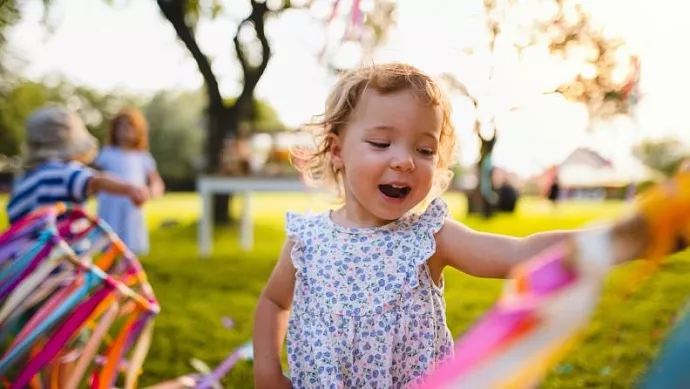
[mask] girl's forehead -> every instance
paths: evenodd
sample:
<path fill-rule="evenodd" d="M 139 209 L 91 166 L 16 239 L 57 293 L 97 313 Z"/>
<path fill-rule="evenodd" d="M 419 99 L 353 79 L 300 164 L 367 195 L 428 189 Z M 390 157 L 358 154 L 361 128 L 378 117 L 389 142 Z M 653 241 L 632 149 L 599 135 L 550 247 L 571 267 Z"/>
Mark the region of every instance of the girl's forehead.
<path fill-rule="evenodd" d="M 362 95 L 351 116 L 351 120 L 369 122 L 375 126 L 389 126 L 393 127 L 409 125 L 413 123 L 424 123 L 427 129 L 440 129 L 442 120 L 442 111 L 439 106 L 426 103 L 410 91 L 405 90 L 398 92 L 382 94 L 372 90 L 367 90 Z"/>
<path fill-rule="evenodd" d="M 125 125 L 132 126 L 133 124 L 132 120 L 130 118 L 126 117 L 122 117 L 119 121 L 118 124 L 122 126 Z"/>
<path fill-rule="evenodd" d="M 366 106 L 373 106 L 396 108 L 400 108 L 400 105 L 425 105 L 419 97 L 413 91 L 405 89 L 399 91 L 383 93 L 369 87 L 368 89 L 364 90 L 359 99 L 359 105 Z"/>

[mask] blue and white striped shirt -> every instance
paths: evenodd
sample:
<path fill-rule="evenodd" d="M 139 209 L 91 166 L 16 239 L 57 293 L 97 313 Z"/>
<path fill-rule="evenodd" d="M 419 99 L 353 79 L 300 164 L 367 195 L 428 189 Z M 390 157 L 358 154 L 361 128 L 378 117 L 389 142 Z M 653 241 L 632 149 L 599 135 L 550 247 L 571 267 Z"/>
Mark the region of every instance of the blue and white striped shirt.
<path fill-rule="evenodd" d="M 9 202 L 7 206 L 7 213 L 11 224 L 39 207 L 60 202 L 83 204 L 87 199 L 87 185 L 94 174 L 90 168 L 76 161 L 63 161 L 51 160 L 40 165 L 18 179 L 14 182 Z"/>

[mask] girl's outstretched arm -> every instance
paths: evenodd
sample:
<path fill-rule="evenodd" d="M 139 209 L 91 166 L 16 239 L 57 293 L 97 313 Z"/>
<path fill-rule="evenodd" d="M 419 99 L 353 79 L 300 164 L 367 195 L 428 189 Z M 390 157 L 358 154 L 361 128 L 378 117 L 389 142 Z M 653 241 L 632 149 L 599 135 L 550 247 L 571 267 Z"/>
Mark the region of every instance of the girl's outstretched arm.
<path fill-rule="evenodd" d="M 522 238 L 490 233 L 479 232 L 448 218 L 443 227 L 436 235 L 437 253 L 436 257 L 442 267 L 449 266 L 474 276 L 489 278 L 506 278 L 513 267 L 520 262 L 530 258 L 547 248 L 566 239 L 577 230 L 567 231 L 557 231 L 537 233 Z"/>
<path fill-rule="evenodd" d="M 684 219 L 690 203 L 690 161 L 680 168 L 677 177 L 643 194 L 636 202 L 636 211 L 620 219 L 615 223 L 565 231 L 557 231 L 537 233 L 523 238 L 512 237 L 475 231 L 451 219 L 446 220 L 443 227 L 436 235 L 437 253 L 430 261 L 432 270 L 438 275 L 446 265 L 470 274 L 481 277 L 506 278 L 515 265 L 531 258 L 553 245 L 570 239 L 570 247 L 584 239 L 610 246 L 611 264 L 616 264 L 640 257 L 650 259 L 684 250 L 688 245 L 690 229 Z M 593 254 L 578 255 L 586 262 L 592 260 Z M 644 252 L 646 245 L 650 245 L 655 251 Z M 673 233 L 679 234 L 675 238 L 667 236 Z"/>
<path fill-rule="evenodd" d="M 283 375 L 280 358 L 287 330 L 287 326 L 295 282 L 295 269 L 292 264 L 290 256 L 293 244 L 290 240 L 283 245 L 279 259 L 259 299 L 255 313 L 253 333 L 254 361 L 254 380 L 256 389 L 274 389 L 291 388 L 291 384 L 288 378 Z"/>

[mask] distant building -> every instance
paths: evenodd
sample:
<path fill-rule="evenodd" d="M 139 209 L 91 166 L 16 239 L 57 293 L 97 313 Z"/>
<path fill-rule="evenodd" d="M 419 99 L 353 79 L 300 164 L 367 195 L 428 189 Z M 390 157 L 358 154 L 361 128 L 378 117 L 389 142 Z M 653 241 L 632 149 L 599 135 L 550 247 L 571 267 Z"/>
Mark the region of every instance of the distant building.
<path fill-rule="evenodd" d="M 561 190 L 561 198 L 597 199 L 624 198 L 630 186 L 645 180 L 651 179 L 653 175 L 650 171 L 640 164 L 626 169 L 620 166 L 615 166 L 613 162 L 603 157 L 596 152 L 588 148 L 581 147 L 576 149 L 558 165 L 551 166 L 534 179 L 544 195 L 547 193 L 554 179 L 558 178 Z"/>

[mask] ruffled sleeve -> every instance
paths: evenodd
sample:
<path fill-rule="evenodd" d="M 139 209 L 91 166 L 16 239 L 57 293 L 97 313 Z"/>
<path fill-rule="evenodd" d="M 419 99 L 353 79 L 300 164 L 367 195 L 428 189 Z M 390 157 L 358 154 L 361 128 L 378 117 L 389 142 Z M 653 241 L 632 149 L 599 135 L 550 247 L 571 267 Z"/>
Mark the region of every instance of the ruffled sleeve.
<path fill-rule="evenodd" d="M 441 197 L 437 197 L 431 202 L 423 213 L 417 217 L 412 226 L 416 236 L 416 249 L 415 262 L 411 264 L 414 268 L 409 275 L 409 280 L 413 288 L 419 285 L 419 269 L 432 257 L 436 250 L 435 234 L 441 230 L 449 213 L 447 205 Z"/>
<path fill-rule="evenodd" d="M 291 261 L 296 270 L 300 270 L 304 262 L 304 255 L 305 241 L 311 239 L 308 227 L 312 219 L 308 215 L 292 212 L 286 212 L 286 232 L 287 236 L 293 243 L 293 247 L 291 251 Z"/>
<path fill-rule="evenodd" d="M 299 240 L 301 236 L 305 229 L 306 223 L 306 219 L 304 215 L 299 213 L 291 212 L 286 212 L 286 231 L 287 235 L 291 240 L 295 241 Z"/>
<path fill-rule="evenodd" d="M 416 223 L 418 228 L 424 229 L 434 234 L 436 234 L 443 227 L 445 220 L 449 215 L 448 207 L 443 198 L 437 196 L 429 205 L 425 211 L 421 214 Z"/>

